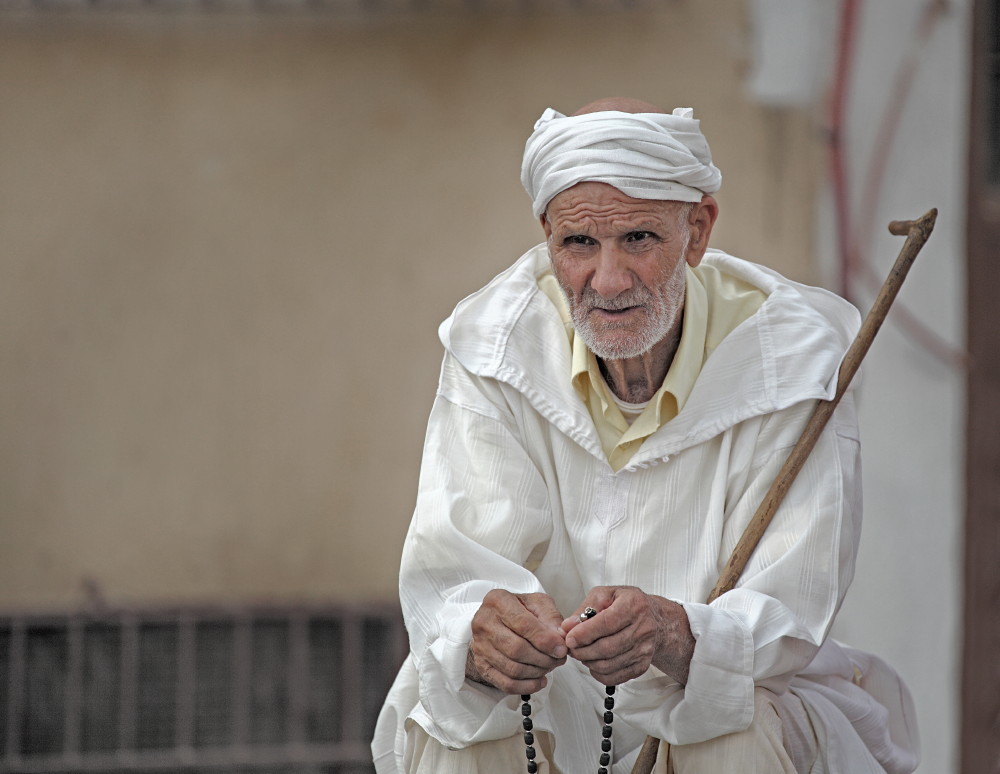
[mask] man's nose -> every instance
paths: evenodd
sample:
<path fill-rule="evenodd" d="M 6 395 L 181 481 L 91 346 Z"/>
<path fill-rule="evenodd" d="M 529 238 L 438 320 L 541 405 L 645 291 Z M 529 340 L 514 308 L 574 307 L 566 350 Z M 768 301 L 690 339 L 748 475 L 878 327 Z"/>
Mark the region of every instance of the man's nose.
<path fill-rule="evenodd" d="M 596 263 L 590 285 L 603 298 L 610 299 L 631 288 L 633 283 L 632 274 L 628 266 L 627 257 L 618 249 L 614 246 L 602 245 L 596 259 Z"/>

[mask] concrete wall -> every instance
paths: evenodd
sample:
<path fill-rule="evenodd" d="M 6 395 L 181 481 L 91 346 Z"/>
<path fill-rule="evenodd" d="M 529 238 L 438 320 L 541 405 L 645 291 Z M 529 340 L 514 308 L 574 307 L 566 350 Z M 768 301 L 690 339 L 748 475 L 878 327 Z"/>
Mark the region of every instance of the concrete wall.
<path fill-rule="evenodd" d="M 695 105 L 726 177 L 715 243 L 802 279 L 813 279 L 811 224 L 820 137 L 807 111 L 756 107 L 743 96 L 748 41 L 741 2 L 672 2 L 656 13 L 423 16 L 348 20 L 257 21 L 225 16 L 32 15 L 0 19 L 0 418 L 0 609 L 74 606 L 98 594 L 113 603 L 394 598 L 399 551 L 413 503 L 419 453 L 440 359 L 435 327 L 458 299 L 480 286 L 540 237 L 518 179 L 521 149 L 535 119 L 549 105 L 568 112 L 598 96 L 628 94 L 665 105 Z"/>

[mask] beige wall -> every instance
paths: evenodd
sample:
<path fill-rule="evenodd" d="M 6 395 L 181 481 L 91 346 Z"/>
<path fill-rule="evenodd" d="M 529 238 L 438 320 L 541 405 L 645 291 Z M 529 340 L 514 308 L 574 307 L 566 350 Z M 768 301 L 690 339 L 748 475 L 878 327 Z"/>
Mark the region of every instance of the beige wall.
<path fill-rule="evenodd" d="M 539 238 L 518 178 L 521 149 L 532 124 L 546 105 L 569 111 L 598 96 L 628 94 L 669 106 L 694 105 L 726 177 L 715 244 L 809 280 L 813 186 L 818 171 L 817 136 L 806 116 L 753 107 L 742 97 L 746 45 L 741 3 L 676 1 L 656 13 L 416 18 L 323 23 L 263 23 L 222 17 L 188 20 L 0 19 L 0 579 L 0 609 L 77 605 L 94 586 L 112 603 L 394 598 L 398 557 L 414 497 L 419 451 L 440 357 L 435 328 L 457 299 L 477 288 Z"/>

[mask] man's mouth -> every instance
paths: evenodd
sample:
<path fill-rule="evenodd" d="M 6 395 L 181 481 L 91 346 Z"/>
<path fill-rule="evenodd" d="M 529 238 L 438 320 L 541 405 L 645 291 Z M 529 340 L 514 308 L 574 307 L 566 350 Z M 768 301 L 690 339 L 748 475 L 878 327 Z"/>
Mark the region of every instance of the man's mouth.
<path fill-rule="evenodd" d="M 594 307 L 590 310 L 593 312 L 612 317 L 619 317 L 624 316 L 633 311 L 642 308 L 639 306 L 625 306 L 627 307 L 616 308 Z"/>

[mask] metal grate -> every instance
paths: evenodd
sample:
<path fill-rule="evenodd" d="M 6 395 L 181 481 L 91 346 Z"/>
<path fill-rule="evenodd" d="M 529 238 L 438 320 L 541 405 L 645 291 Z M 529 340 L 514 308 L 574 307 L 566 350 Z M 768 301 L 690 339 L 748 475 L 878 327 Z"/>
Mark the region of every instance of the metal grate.
<path fill-rule="evenodd" d="M 318 608 L 271 609 L 263 610 L 207 610 L 131 611 L 102 616 L 6 616 L 0 620 L 0 772 L 15 774 L 83 774 L 93 772 L 158 772 L 162 774 L 360 774 L 373 771 L 368 745 L 383 698 L 407 650 L 406 635 L 398 609 Z"/>

